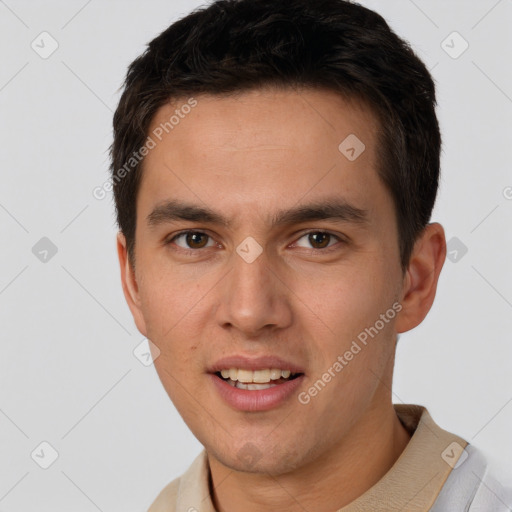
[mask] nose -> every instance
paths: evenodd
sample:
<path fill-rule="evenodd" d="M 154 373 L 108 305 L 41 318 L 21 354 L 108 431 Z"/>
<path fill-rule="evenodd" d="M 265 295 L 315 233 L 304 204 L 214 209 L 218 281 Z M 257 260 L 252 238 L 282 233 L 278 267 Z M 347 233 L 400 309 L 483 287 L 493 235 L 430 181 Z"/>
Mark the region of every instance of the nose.
<path fill-rule="evenodd" d="M 218 325 L 236 330 L 248 337 L 257 337 L 265 331 L 288 327 L 292 320 L 292 313 L 290 301 L 291 290 L 287 286 L 279 272 L 277 265 L 273 265 L 264 250 L 254 261 L 248 262 L 236 252 L 232 254 L 230 263 L 231 268 L 223 280 L 219 290 L 220 296 L 220 303 L 216 313 Z"/>

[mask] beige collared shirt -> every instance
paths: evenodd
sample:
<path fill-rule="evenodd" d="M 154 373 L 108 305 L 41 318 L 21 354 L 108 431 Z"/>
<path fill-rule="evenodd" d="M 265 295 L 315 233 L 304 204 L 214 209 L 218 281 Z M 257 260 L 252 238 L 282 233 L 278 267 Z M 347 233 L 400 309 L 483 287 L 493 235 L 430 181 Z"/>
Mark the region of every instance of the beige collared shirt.
<path fill-rule="evenodd" d="M 496 494 L 490 490 L 493 484 L 485 484 L 485 489 L 481 484 L 486 467 L 473 447 L 470 448 L 471 464 L 465 462 L 469 456 L 467 449 L 468 443 L 456 435 L 442 429 L 435 423 L 425 407 L 417 405 L 394 404 L 395 410 L 401 422 L 412 436 L 404 451 L 385 475 L 373 486 L 351 503 L 335 512 L 384 512 L 399 511 L 408 512 L 447 511 L 451 512 L 473 510 L 470 504 L 477 498 L 484 507 L 477 510 L 492 512 L 510 510 L 505 503 L 506 498 L 495 486 Z M 209 469 L 206 451 L 203 450 L 183 475 L 164 487 L 147 512 L 216 512 L 210 497 L 209 486 Z M 475 475 L 479 478 L 473 482 L 468 480 Z M 479 487 L 483 489 L 478 495 Z M 467 490 L 464 494 L 464 484 Z"/>

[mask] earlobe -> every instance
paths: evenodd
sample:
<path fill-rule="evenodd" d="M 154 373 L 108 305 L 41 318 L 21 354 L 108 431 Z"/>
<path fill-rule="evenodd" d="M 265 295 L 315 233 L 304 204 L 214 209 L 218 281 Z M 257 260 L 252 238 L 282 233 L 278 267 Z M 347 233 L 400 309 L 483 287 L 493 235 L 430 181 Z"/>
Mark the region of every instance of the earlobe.
<path fill-rule="evenodd" d="M 120 231 L 117 236 L 117 249 L 121 275 L 122 287 L 124 295 L 137 327 L 141 334 L 147 337 L 145 321 L 142 314 L 139 290 L 134 270 L 129 260 L 125 236 Z"/>
<path fill-rule="evenodd" d="M 437 288 L 438 279 L 446 257 L 446 241 L 443 227 L 438 223 L 432 223 L 427 225 L 415 244 L 404 279 L 402 298 L 401 304 L 403 308 L 397 318 L 396 327 L 397 332 L 405 332 L 419 325 L 427 315 L 433 303 Z"/>

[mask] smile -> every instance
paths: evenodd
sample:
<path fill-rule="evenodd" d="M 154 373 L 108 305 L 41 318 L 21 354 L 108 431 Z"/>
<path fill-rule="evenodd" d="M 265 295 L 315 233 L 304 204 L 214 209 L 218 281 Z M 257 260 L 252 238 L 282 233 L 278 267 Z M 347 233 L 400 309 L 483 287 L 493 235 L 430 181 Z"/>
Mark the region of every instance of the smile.
<path fill-rule="evenodd" d="M 267 389 L 282 384 L 299 376 L 299 373 L 293 373 L 289 370 L 284 370 L 273 368 L 258 370 L 251 370 L 234 368 L 224 369 L 215 374 L 219 376 L 230 385 L 239 389 L 254 391 Z"/>

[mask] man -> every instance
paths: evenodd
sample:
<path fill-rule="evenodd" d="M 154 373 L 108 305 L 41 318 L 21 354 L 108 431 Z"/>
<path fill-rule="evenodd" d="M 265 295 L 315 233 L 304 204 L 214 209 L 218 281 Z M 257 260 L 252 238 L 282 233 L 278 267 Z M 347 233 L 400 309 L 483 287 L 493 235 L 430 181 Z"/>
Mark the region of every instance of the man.
<path fill-rule="evenodd" d="M 441 140 L 435 112 L 435 90 L 431 76 L 407 44 L 392 32 L 379 14 L 342 0 L 228 0 L 216 2 L 178 21 L 150 43 L 146 52 L 131 64 L 114 121 L 112 175 L 119 227 L 118 248 L 124 293 L 139 331 L 150 340 L 158 376 L 181 416 L 205 448 L 182 477 L 171 482 L 151 505 L 150 511 L 402 511 L 510 510 L 510 496 L 489 475 L 481 454 L 461 438 L 440 428 L 422 405 L 392 405 L 391 390 L 397 336 L 420 324 L 431 308 L 446 253 L 443 226 L 429 222 L 437 191 Z"/>

